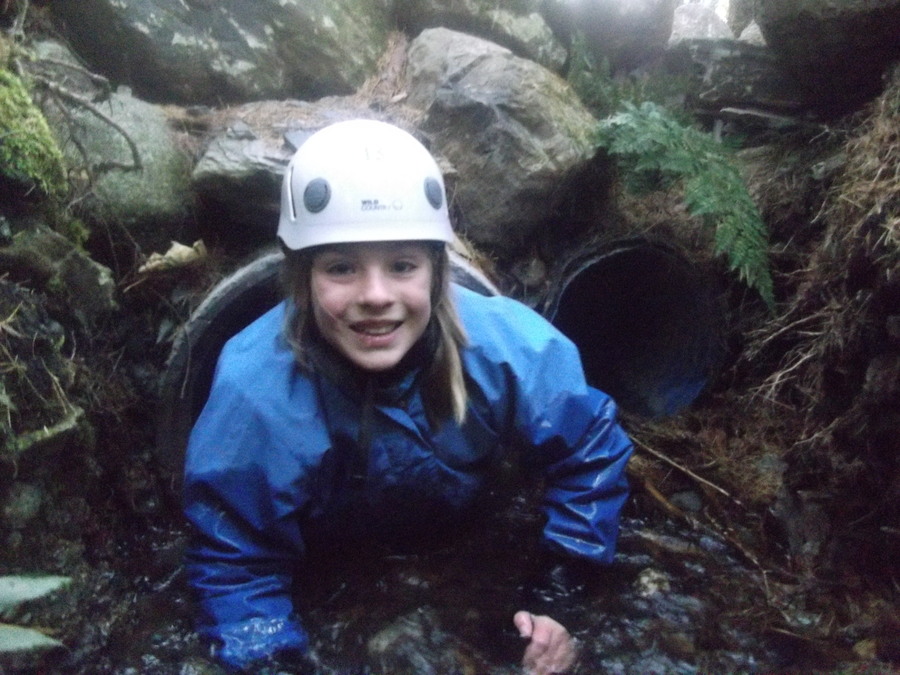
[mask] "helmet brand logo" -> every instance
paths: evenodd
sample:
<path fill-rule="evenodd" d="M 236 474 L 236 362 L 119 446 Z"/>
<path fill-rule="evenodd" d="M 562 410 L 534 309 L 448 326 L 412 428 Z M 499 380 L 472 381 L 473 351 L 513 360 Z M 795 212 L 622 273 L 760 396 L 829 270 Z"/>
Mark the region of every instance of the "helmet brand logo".
<path fill-rule="evenodd" d="M 389 205 L 382 203 L 377 199 L 362 199 L 361 202 L 361 211 L 375 211 L 388 210 L 391 208 Z"/>

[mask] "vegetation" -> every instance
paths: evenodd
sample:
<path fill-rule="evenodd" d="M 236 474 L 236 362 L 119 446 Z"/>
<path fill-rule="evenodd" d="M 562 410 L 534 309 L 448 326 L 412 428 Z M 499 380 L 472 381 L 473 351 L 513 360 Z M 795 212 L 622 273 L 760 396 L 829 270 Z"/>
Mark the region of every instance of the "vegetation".
<path fill-rule="evenodd" d="M 75 377 L 73 364 L 60 353 L 64 337 L 62 327 L 50 321 L 43 296 L 5 279 L 0 279 L 0 413 L 0 460 L 13 460 L 32 447 L 54 437 L 76 431 L 81 415 L 80 409 L 71 402 L 68 392 Z"/>
<path fill-rule="evenodd" d="M 8 70 L 0 68 L 0 130 L 0 178 L 22 185 L 26 192 L 37 188 L 47 197 L 59 199 L 65 195 L 68 188 L 63 156 L 42 114 L 32 101 L 25 85 L 20 78 Z"/>
<path fill-rule="evenodd" d="M 856 114 L 832 126 L 830 133 L 784 141 L 756 156 L 757 169 L 748 173 L 749 188 L 771 228 L 773 269 L 781 303 L 767 320 L 739 324 L 741 350 L 703 404 L 664 423 L 631 430 L 638 441 L 674 458 L 726 488 L 742 504 L 732 514 L 721 508 L 733 531 L 748 531 L 758 513 L 767 513 L 745 541 L 756 541 L 747 558 L 778 570 L 775 574 L 807 584 L 806 609 L 818 607 L 823 619 L 805 637 L 847 639 L 849 625 L 884 625 L 884 639 L 879 638 L 879 658 L 897 659 L 891 642 L 897 634 L 896 601 L 896 577 L 900 548 L 900 503 L 897 499 L 900 347 L 897 334 L 900 220 L 900 67 L 895 68 L 882 95 Z M 835 160 L 826 181 L 814 175 L 825 160 Z M 778 527 L 760 524 L 772 516 Z"/>
<path fill-rule="evenodd" d="M 727 148 L 707 134 L 691 126 L 688 115 L 681 115 L 665 107 L 665 102 L 686 89 L 685 83 L 668 78 L 614 77 L 607 60 L 598 62 L 586 46 L 584 36 L 577 32 L 573 38 L 568 81 L 594 115 L 602 119 L 597 142 L 617 160 L 625 188 L 638 194 L 680 186 L 684 191 L 684 201 L 689 211 L 715 229 L 716 252 L 726 256 L 733 271 L 752 288 L 756 289 L 770 308 L 774 305 L 773 285 L 768 260 L 768 236 L 766 227 Z"/>
<path fill-rule="evenodd" d="M 587 47 L 584 35 L 578 30 L 573 36 L 570 51 L 570 63 L 567 74 L 567 80 L 587 108 L 597 117 L 601 119 L 619 110 L 625 102 L 639 104 L 648 100 L 665 106 L 667 101 L 682 99 L 685 91 L 689 89 L 688 82 L 682 78 L 669 76 L 663 77 L 655 77 L 651 75 L 618 77 L 613 74 L 608 58 L 597 59 Z"/>
<path fill-rule="evenodd" d="M 727 256 L 730 266 L 749 287 L 756 289 L 770 308 L 774 306 L 773 285 L 768 263 L 768 237 L 766 227 L 749 193 L 738 169 L 728 156 L 728 149 L 708 134 L 680 123 L 662 107 L 650 102 L 639 105 L 624 103 L 624 110 L 603 120 L 599 126 L 597 143 L 616 159 L 625 188 L 638 193 L 670 189 L 678 184 L 684 191 L 684 201 L 689 211 L 715 229 L 716 252 Z"/>

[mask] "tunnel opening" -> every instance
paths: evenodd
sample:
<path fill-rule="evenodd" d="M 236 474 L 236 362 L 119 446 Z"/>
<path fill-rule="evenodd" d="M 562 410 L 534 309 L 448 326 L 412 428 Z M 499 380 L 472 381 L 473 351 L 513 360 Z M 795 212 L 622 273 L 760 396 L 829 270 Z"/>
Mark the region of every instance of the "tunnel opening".
<path fill-rule="evenodd" d="M 281 301 L 280 272 L 283 256 L 280 250 L 267 250 L 223 280 L 213 288 L 181 329 L 173 344 L 161 381 L 155 450 L 158 469 L 168 478 L 173 494 L 179 494 L 186 447 L 191 430 L 208 397 L 219 355 L 227 340 Z M 500 295 L 499 291 L 483 272 L 454 250 L 449 250 L 451 281 L 483 295 Z"/>
<path fill-rule="evenodd" d="M 719 371 L 724 354 L 725 312 L 721 285 L 713 275 L 675 251 L 648 242 L 631 242 L 596 255 L 581 263 L 565 277 L 555 301 L 547 314 L 549 319 L 579 347 L 589 383 L 611 395 L 624 411 L 649 418 L 659 418 L 675 414 L 692 403 Z"/>

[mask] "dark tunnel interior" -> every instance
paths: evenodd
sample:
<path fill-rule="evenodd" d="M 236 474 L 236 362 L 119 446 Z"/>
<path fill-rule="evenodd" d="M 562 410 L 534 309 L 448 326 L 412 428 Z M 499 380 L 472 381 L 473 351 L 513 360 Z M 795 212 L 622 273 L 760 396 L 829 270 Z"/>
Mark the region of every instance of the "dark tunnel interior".
<path fill-rule="evenodd" d="M 701 272 L 695 264 L 673 251 L 648 243 L 633 243 L 594 257 L 569 275 L 554 305 L 555 309 L 548 318 L 579 347 L 589 383 L 611 395 L 625 411 L 654 419 L 673 414 L 692 403 L 719 369 L 724 352 L 724 330 L 725 318 L 720 283 L 710 274 Z"/>

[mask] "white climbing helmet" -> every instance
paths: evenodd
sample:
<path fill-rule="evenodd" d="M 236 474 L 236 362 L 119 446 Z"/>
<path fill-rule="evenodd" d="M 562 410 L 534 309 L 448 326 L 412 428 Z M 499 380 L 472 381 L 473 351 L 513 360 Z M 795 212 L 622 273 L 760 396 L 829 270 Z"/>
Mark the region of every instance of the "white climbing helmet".
<path fill-rule="evenodd" d="M 302 144 L 289 163 L 283 178 L 281 209 L 277 235 L 288 249 L 297 250 L 324 244 L 370 241 L 418 240 L 452 241 L 453 233 L 448 214 L 443 178 L 436 162 L 424 146 L 410 134 L 390 124 L 372 120 L 353 120 L 333 124 L 317 132 Z"/>

